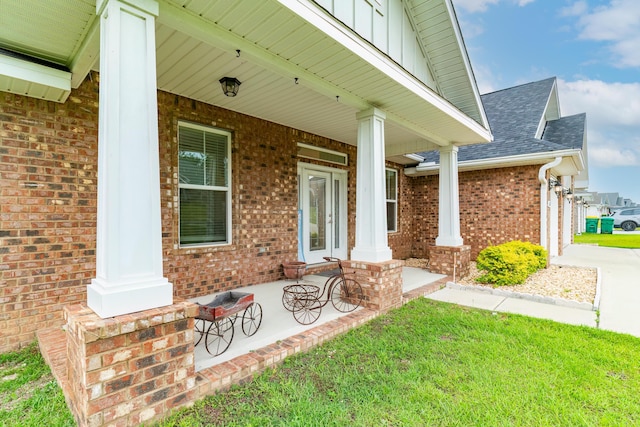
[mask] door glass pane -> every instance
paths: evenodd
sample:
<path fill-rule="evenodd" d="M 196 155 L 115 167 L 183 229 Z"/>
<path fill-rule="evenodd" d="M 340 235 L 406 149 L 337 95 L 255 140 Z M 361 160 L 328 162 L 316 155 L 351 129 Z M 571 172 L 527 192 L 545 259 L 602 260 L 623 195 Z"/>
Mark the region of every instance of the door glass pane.
<path fill-rule="evenodd" d="M 309 232 L 310 250 L 313 251 L 326 249 L 326 190 L 327 182 L 325 178 L 311 175 L 309 177 Z"/>

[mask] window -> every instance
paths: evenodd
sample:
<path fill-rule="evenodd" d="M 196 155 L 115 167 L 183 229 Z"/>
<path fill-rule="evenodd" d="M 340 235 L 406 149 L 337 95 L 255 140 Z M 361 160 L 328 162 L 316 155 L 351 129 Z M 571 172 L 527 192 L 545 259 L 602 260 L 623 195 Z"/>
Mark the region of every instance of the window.
<path fill-rule="evenodd" d="M 179 147 L 178 160 L 179 186 L 179 237 L 181 246 L 215 244 L 227 244 L 231 242 L 231 166 L 230 162 L 231 134 L 217 129 L 186 123 L 179 123 L 178 138 Z"/>
<path fill-rule="evenodd" d="M 397 232 L 397 171 L 392 169 L 386 169 L 385 173 L 386 189 L 387 226 L 387 232 Z"/>

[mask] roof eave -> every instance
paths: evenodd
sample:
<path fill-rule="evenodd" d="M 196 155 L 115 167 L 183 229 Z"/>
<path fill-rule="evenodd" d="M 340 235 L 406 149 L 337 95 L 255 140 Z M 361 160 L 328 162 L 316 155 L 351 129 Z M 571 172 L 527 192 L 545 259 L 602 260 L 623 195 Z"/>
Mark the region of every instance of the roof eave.
<path fill-rule="evenodd" d="M 463 161 L 458 162 L 458 168 L 459 172 L 530 165 L 542 164 L 561 156 L 564 160 L 558 167 L 553 169 L 552 172 L 563 176 L 570 176 L 575 175 L 584 169 L 584 161 L 581 150 L 566 150 L 501 157 L 486 159 Z M 406 176 L 420 176 L 435 175 L 439 173 L 440 165 L 436 163 L 420 166 L 420 165 L 405 169 L 404 172 Z"/>

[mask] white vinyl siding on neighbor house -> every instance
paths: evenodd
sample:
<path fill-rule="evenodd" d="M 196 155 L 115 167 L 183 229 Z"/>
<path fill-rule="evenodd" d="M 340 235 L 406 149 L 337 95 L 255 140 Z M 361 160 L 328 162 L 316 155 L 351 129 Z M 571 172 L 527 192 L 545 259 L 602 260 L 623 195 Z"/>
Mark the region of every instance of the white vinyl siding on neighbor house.
<path fill-rule="evenodd" d="M 387 224 L 387 232 L 397 232 L 397 171 L 392 169 L 386 169 L 385 173 L 386 193 Z"/>
<path fill-rule="evenodd" d="M 179 122 L 178 139 L 179 146 L 178 159 L 179 187 L 179 234 L 180 246 L 226 244 L 231 243 L 231 164 L 230 160 L 231 146 L 231 133 L 224 131 L 189 123 Z"/>

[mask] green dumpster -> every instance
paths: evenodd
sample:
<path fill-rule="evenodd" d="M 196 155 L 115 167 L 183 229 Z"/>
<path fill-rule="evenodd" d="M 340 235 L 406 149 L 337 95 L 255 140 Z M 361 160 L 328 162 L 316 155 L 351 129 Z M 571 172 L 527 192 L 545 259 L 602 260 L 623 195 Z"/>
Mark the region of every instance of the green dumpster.
<path fill-rule="evenodd" d="M 600 233 L 603 234 L 611 234 L 613 233 L 613 229 L 614 219 L 610 217 L 603 217 L 600 219 L 601 223 L 601 229 Z"/>
<path fill-rule="evenodd" d="M 599 218 L 586 218 L 586 233 L 597 233 Z"/>

